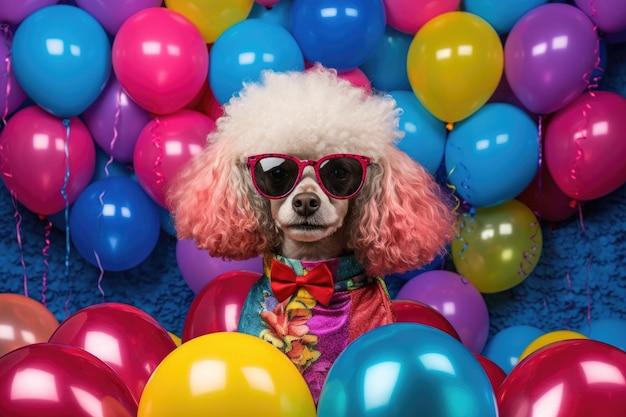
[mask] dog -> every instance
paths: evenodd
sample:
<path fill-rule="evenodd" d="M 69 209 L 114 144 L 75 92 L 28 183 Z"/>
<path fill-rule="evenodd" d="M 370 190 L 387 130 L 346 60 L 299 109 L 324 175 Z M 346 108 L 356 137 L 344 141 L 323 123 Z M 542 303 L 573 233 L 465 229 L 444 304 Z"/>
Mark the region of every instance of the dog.
<path fill-rule="evenodd" d="M 243 260 L 263 255 L 264 274 L 249 291 L 239 319 L 238 331 L 261 337 L 285 353 L 301 372 L 317 402 L 327 374 L 334 361 L 349 343 L 372 328 L 395 322 L 395 313 L 383 279 L 386 275 L 418 269 L 443 253 L 454 235 L 456 219 L 451 202 L 430 174 L 396 146 L 403 134 L 398 130 L 400 110 L 390 95 L 371 93 L 341 78 L 336 71 L 317 66 L 303 71 L 263 73 L 260 81 L 249 83 L 224 106 L 224 114 L 216 122 L 217 128 L 207 137 L 207 146 L 181 169 L 167 188 L 168 206 L 180 239 L 192 239 L 212 256 L 233 260 Z"/>

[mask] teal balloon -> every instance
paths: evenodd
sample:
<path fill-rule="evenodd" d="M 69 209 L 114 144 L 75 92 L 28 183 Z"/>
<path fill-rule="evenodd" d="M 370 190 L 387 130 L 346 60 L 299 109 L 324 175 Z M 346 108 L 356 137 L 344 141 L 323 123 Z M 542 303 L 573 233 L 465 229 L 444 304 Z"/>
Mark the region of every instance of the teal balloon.
<path fill-rule="evenodd" d="M 14 72 L 19 84 L 33 102 L 57 117 L 66 118 L 77 116 L 89 107 L 101 93 L 105 86 L 111 72 L 111 47 L 109 39 L 105 31 L 95 18 L 85 11 L 75 6 L 59 4 L 42 8 L 27 16 L 17 28 L 12 42 L 12 62 Z"/>
<path fill-rule="evenodd" d="M 513 368 L 517 365 L 519 358 L 529 344 L 537 338 L 546 333 L 544 331 L 536 327 L 528 325 L 517 325 L 504 328 L 496 333 L 492 338 L 488 340 L 481 354 L 498 365 L 505 373 L 509 374 Z"/>
<path fill-rule="evenodd" d="M 491 0 L 464 0 L 464 10 L 480 17 L 486 21 L 501 35 L 508 33 L 517 21 L 525 14 L 533 9 L 549 2 L 546 0 L 517 0 L 513 1 Z"/>
<path fill-rule="evenodd" d="M 513 199 L 526 189 L 535 177 L 539 164 L 539 146 L 537 124 L 526 112 L 511 104 L 505 103 L 487 103 L 465 120 L 457 123 L 449 134 L 445 149 L 445 165 L 449 183 L 453 186 L 456 193 L 469 205 L 482 208 L 494 206 Z"/>
<path fill-rule="evenodd" d="M 370 81 L 373 88 L 382 91 L 403 90 L 412 91 L 407 72 L 407 57 L 409 48 L 414 36 L 399 31 L 387 25 L 384 34 L 383 38 L 379 43 L 372 56 L 364 63 L 360 67 Z"/>
<path fill-rule="evenodd" d="M 579 332 L 591 339 L 612 345 L 622 350 L 626 351 L 626 320 L 614 318 L 604 318 L 590 321 L 589 324 L 582 327 Z"/>
<path fill-rule="evenodd" d="M 412 159 L 418 162 L 428 171 L 433 175 L 440 166 L 443 160 L 446 141 L 447 131 L 444 123 L 435 117 L 422 105 L 413 92 L 409 91 L 391 91 L 389 93 L 395 100 L 402 112 L 399 118 L 399 130 L 403 132 L 404 136 L 398 144 L 398 148 L 405 152 Z"/>
<path fill-rule="evenodd" d="M 448 334 L 433 327 L 415 323 L 396 323 L 376 328 L 362 335 L 346 347 L 331 367 L 321 393 L 318 405 L 318 417 L 402 417 L 417 416 L 440 417 L 494 417 L 498 415 L 494 392 L 488 377 L 480 364 L 473 354 L 456 339 Z"/>

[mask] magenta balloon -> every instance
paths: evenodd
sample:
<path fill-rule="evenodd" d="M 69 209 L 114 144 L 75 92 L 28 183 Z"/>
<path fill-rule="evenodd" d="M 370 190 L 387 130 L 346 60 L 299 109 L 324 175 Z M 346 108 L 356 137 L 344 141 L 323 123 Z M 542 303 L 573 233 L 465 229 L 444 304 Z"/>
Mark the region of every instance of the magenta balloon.
<path fill-rule="evenodd" d="M 445 270 L 433 270 L 424 272 L 409 280 L 398 292 L 395 298 L 400 299 L 414 300 L 431 306 L 441 313 L 452 325 L 458 334 L 462 343 L 470 350 L 475 353 L 480 353 L 484 347 L 488 336 L 489 328 L 489 316 L 486 304 L 482 295 L 473 284 L 457 273 Z"/>
<path fill-rule="evenodd" d="M 92 15 L 103 27 L 110 35 L 115 35 L 123 23 L 131 16 L 135 13 L 146 8 L 153 7 L 160 7 L 163 0 L 76 0 L 77 5 Z"/>
<path fill-rule="evenodd" d="M 21 105 L 25 102 L 27 96 L 17 81 L 14 73 L 10 65 L 10 33 L 2 33 L 0 36 L 0 117 L 4 119 L 15 111 Z M 2 7 L 0 0 L 0 8 Z"/>
<path fill-rule="evenodd" d="M 575 5 L 588 15 L 593 22 L 597 25 L 599 30 L 609 33 L 616 33 L 626 29 L 626 1 L 622 0 L 574 0 Z"/>
<path fill-rule="evenodd" d="M 0 358 L 0 415 L 15 417 L 100 417 L 104 416 L 135 417 L 137 412 L 137 402 L 120 377 L 107 365 L 95 356 L 83 349 L 74 346 L 54 343 L 38 343 L 22 347 L 8 353 Z"/>
<path fill-rule="evenodd" d="M 34 12 L 44 7 L 53 5 L 58 3 L 59 0 L 0 0 L 0 22 L 16 25 L 20 23 L 28 16 Z"/>
<path fill-rule="evenodd" d="M 599 38 L 593 23 L 584 12 L 574 6 L 560 3 L 549 3 L 537 7 L 527 13 L 518 20 L 509 33 L 504 46 L 505 72 L 509 85 L 522 104 L 532 112 L 543 115 L 552 113 L 570 103 L 589 86 L 591 77 L 599 58 Z"/>
<path fill-rule="evenodd" d="M 190 288 L 197 294 L 210 282 L 216 277 L 225 273 L 235 271 L 246 271 L 261 274 L 263 271 L 263 262 L 261 257 L 254 258 L 240 261 L 230 261 L 210 256 L 206 250 L 198 249 L 193 240 L 185 239 L 179 239 L 176 244 L 176 258 L 179 269 L 183 278 Z"/>
<path fill-rule="evenodd" d="M 84 120 L 94 139 L 102 150 L 119 162 L 132 162 L 135 145 L 138 137 L 142 130 L 151 119 L 150 114 L 130 98 L 123 89 L 114 74 L 112 74 L 105 88 L 96 100 L 83 114 Z"/>

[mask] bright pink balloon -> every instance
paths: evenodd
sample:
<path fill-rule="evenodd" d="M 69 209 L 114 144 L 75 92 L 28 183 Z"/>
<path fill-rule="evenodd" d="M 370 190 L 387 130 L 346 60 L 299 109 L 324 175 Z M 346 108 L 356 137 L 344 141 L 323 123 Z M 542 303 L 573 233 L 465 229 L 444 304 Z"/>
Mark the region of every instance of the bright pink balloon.
<path fill-rule="evenodd" d="M 167 184 L 176 174 L 182 165 L 192 157 L 200 152 L 206 144 L 207 135 L 215 128 L 215 122 L 209 117 L 197 111 L 184 109 L 170 115 L 158 116 L 152 119 L 144 128 L 139 135 L 134 149 L 133 164 L 139 183 L 149 196 L 162 207 L 166 207 L 164 188 Z"/>
<path fill-rule="evenodd" d="M 157 114 L 167 114 L 179 110 L 192 101 L 201 89 L 208 75 L 209 56 L 207 48 L 201 33 L 192 22 L 179 13 L 164 7 L 150 7 L 135 13 L 122 24 L 115 37 L 112 48 L 112 62 L 114 71 L 121 84 L 133 100 L 150 112 Z"/>
<path fill-rule="evenodd" d="M 81 348 L 69 345 L 52 343 L 38 343 L 22 347 L 8 353 L 0 358 L 0 415 L 15 417 L 107 417 L 111 416 L 122 417 L 135 417 L 137 412 L 137 402 L 126 385 L 113 369 L 92 354 Z"/>
<path fill-rule="evenodd" d="M 601 31 L 609 33 L 616 33 L 626 29 L 626 2 L 622 0 L 575 0 L 574 2 L 578 8 L 585 12 Z"/>
<path fill-rule="evenodd" d="M 416 34 L 419 29 L 427 22 L 433 18 L 441 14 L 458 10 L 461 2 L 460 0 L 385 0 L 384 3 L 387 21 L 388 25 L 402 32 L 410 34 Z"/>
<path fill-rule="evenodd" d="M 176 344 L 166 329 L 144 311 L 129 305 L 117 303 L 102 303 L 83 308 L 63 321 L 50 338 L 50 342 L 75 346 L 84 349 L 111 367 L 120 377 L 138 402 L 149 378 L 161 361 L 176 348 Z"/>
<path fill-rule="evenodd" d="M 577 339 L 556 342 L 538 350 L 516 365 L 502 383 L 497 394 L 497 398 L 501 417 L 531 417 L 539 415 L 554 417 L 586 417 L 591 416 L 614 417 L 623 417 L 626 409 L 626 352 L 613 346 L 589 339 Z"/>
<path fill-rule="evenodd" d="M 87 128 L 79 118 L 73 116 L 66 127 L 64 120 L 50 114 L 37 106 L 30 106 L 16 112 L 9 120 L 5 128 L 0 135 L 0 174 L 5 185 L 20 203 L 36 214 L 45 215 L 57 213 L 65 208 L 66 204 L 71 204 L 88 184 L 95 170 L 95 145 Z"/>
<path fill-rule="evenodd" d="M 354 68 L 354 69 L 342 72 L 338 74 L 338 77 L 350 81 L 354 85 L 362 88 L 369 93 L 372 91 L 371 82 L 367 76 L 362 70 L 358 68 Z"/>
<path fill-rule="evenodd" d="M 264 7 L 270 8 L 277 4 L 280 1 L 278 0 L 255 0 L 258 4 Z"/>
<path fill-rule="evenodd" d="M 397 299 L 393 299 L 392 305 L 396 314 L 397 322 L 409 322 L 427 325 L 438 329 L 447 333 L 460 341 L 461 340 L 457 332 L 449 321 L 438 311 L 433 307 L 427 304 L 413 300 Z"/>
<path fill-rule="evenodd" d="M 600 90 L 581 94 L 574 102 L 559 111 L 549 120 L 545 136 L 545 162 L 552 177 L 560 189 L 572 199 L 584 201 L 599 198 L 617 189 L 626 181 L 626 143 L 623 136 L 626 131 L 626 98 L 614 92 Z"/>

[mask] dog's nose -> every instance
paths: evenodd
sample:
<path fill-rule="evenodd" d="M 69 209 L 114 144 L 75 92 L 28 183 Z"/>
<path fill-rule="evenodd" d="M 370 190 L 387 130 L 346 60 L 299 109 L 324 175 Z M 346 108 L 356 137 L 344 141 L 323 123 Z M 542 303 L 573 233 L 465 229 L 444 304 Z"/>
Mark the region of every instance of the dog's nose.
<path fill-rule="evenodd" d="M 302 216 L 308 216 L 316 212 L 320 205 L 320 200 L 316 194 L 311 192 L 302 192 L 293 197 L 292 206 L 296 213 Z"/>

